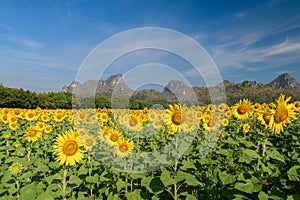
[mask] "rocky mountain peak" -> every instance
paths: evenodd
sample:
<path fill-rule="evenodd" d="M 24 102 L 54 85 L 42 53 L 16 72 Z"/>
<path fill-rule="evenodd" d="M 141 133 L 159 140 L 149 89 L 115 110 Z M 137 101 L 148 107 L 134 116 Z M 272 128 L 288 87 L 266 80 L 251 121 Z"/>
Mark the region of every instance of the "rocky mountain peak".
<path fill-rule="evenodd" d="M 298 83 L 296 79 L 288 73 L 285 73 L 280 75 L 268 84 L 270 86 L 277 89 L 283 88 L 288 89 L 295 89 L 300 88 L 300 83 Z"/>

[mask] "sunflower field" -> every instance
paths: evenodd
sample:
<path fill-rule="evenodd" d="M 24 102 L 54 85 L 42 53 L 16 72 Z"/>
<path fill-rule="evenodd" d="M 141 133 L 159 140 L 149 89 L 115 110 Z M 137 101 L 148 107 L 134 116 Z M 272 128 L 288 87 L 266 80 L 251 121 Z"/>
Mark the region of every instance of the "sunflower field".
<path fill-rule="evenodd" d="M 190 106 L 175 104 L 166 109 L 127 110 L 123 109 L 76 109 L 72 110 L 62 109 L 34 109 L 0 108 L 0 119 L 1 144 L 0 149 L 0 199 L 44 200 L 51 199 L 193 199 L 258 199 L 262 200 L 273 199 L 300 199 L 300 101 L 290 102 L 291 98 L 282 94 L 274 102 L 261 104 L 242 99 L 232 107 L 225 104 L 200 106 Z"/>

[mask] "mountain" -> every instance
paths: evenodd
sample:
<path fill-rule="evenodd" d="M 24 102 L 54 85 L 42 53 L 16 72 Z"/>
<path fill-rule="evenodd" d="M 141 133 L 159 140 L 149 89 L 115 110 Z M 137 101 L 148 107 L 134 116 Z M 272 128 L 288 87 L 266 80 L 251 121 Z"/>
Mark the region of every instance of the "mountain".
<path fill-rule="evenodd" d="M 294 77 L 292 77 L 289 73 L 285 73 L 278 76 L 278 77 L 268 84 L 270 86 L 276 89 L 284 88 L 287 89 L 299 89 L 300 87 L 300 85 Z"/>
<path fill-rule="evenodd" d="M 111 76 L 106 79 L 108 80 L 89 80 L 81 84 L 77 81 L 73 81 L 69 86 L 65 86 L 62 88 L 62 92 L 70 92 L 76 94 L 77 96 L 84 97 L 97 95 L 98 96 L 106 96 L 110 97 L 111 95 L 126 96 L 128 95 L 126 94 L 130 94 L 134 91 L 131 89 L 125 84 L 121 74 L 117 74 Z"/>
<path fill-rule="evenodd" d="M 113 75 L 106 80 L 101 80 L 97 81 L 91 80 L 81 84 L 78 82 L 74 81 L 68 86 L 64 86 L 62 90 L 64 92 L 72 92 L 78 96 L 86 97 L 87 96 L 94 96 L 94 95 L 110 97 L 118 93 L 118 97 L 130 96 L 130 99 L 148 103 L 157 103 L 161 104 L 174 102 L 189 103 L 196 98 L 200 104 L 206 104 L 211 103 L 211 99 L 209 91 L 214 91 L 217 95 L 224 86 L 226 95 L 226 101 L 230 106 L 243 98 L 247 98 L 251 101 L 261 103 L 274 101 L 282 92 L 288 96 L 293 96 L 293 100 L 300 99 L 300 85 L 294 77 L 287 73 L 285 73 L 280 75 L 268 84 L 264 84 L 254 81 L 247 80 L 240 83 L 236 83 L 225 80 L 221 83 L 215 86 L 209 88 L 205 87 L 190 87 L 183 82 L 178 80 L 173 80 L 168 83 L 161 92 L 152 89 L 148 90 L 133 91 L 125 84 L 121 74 Z M 220 102 L 225 100 L 223 99 L 213 99 Z"/>

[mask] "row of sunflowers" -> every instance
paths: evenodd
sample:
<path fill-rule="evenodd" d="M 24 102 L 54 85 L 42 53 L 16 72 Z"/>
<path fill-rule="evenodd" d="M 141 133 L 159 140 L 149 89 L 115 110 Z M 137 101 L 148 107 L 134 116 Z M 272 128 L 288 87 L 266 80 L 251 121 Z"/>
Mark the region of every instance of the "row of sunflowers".
<path fill-rule="evenodd" d="M 292 198 L 300 193 L 293 189 L 300 184 L 300 160 L 295 155 L 300 155 L 299 148 L 293 150 L 294 155 L 287 151 L 288 159 L 279 152 L 285 151 L 288 145 L 298 145 L 300 101 L 290 103 L 291 97 L 280 96 L 275 102 L 259 104 L 251 102 L 247 99 L 243 99 L 231 107 L 224 103 L 217 105 L 211 104 L 204 106 L 189 106 L 177 104 L 170 105 L 168 109 L 149 109 L 137 110 L 115 109 L 91 109 L 69 110 L 62 109 L 48 110 L 39 108 L 32 110 L 13 108 L 0 108 L 0 128 L 2 140 L 2 146 L 0 150 L 1 174 L 0 195 L 5 199 L 62 199 L 98 198 L 147 199 L 151 197 L 180 199 L 185 198 L 193 199 L 235 197 L 267 199 L 269 195 L 276 195 L 276 191 L 282 192 L 281 196 Z M 181 157 L 171 153 L 177 150 L 177 141 L 175 147 L 170 149 L 167 156 L 151 162 L 160 162 L 163 158 L 170 165 L 156 171 L 139 169 L 140 173 L 127 173 L 134 167 L 126 162 L 135 154 L 143 154 L 157 151 L 174 140 L 183 140 L 191 138 Z M 281 186 L 275 185 L 282 180 L 270 180 L 273 165 L 279 161 L 286 163 L 278 170 L 287 176 L 288 184 Z M 206 157 L 198 155 L 205 138 L 217 140 Z M 282 141 L 275 145 L 272 143 L 287 133 L 292 139 Z M 251 183 L 247 178 L 241 178 L 241 173 L 249 173 L 245 170 L 250 170 Z M 109 164 L 109 160 L 120 163 L 122 170 L 118 170 L 118 166 Z M 237 158 L 241 166 L 231 166 Z M 220 156 L 229 157 L 227 161 L 221 160 Z M 225 193 L 217 193 L 219 189 L 224 189 Z M 271 184 L 271 190 L 265 184 Z M 100 152 L 106 151 L 105 155 Z"/>

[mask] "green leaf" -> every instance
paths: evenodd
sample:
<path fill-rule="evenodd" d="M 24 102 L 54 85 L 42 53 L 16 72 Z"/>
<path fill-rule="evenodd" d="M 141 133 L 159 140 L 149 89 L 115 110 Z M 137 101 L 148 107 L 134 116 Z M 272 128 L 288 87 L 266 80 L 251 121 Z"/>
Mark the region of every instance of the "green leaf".
<path fill-rule="evenodd" d="M 187 200 L 196 200 L 198 199 L 194 196 L 190 194 L 187 194 L 186 199 Z"/>
<path fill-rule="evenodd" d="M 107 200 L 115 200 L 119 199 L 117 194 L 114 194 L 114 192 L 113 192 L 109 193 L 109 195 L 107 196 Z"/>
<path fill-rule="evenodd" d="M 243 152 L 252 158 L 256 159 L 260 157 L 256 150 L 247 149 L 246 148 Z"/>
<path fill-rule="evenodd" d="M 84 167 L 85 166 L 81 166 L 77 172 L 78 175 L 87 175 L 88 173 L 88 168 Z"/>
<path fill-rule="evenodd" d="M 220 154 L 228 157 L 232 156 L 233 152 L 232 150 L 226 149 L 221 149 L 215 152 L 218 154 Z"/>
<path fill-rule="evenodd" d="M 297 166 L 293 166 L 293 167 L 289 169 L 287 173 L 289 180 L 293 181 L 297 181 L 300 182 L 300 167 L 298 164 Z"/>
<path fill-rule="evenodd" d="M 237 178 L 238 182 L 239 181 L 251 182 L 252 175 L 248 173 L 240 173 L 238 177 Z"/>
<path fill-rule="evenodd" d="M 36 200 L 54 200 L 53 196 L 50 194 L 48 193 L 50 192 L 42 192 L 42 193 L 38 195 Z"/>
<path fill-rule="evenodd" d="M 193 169 L 197 169 L 195 165 L 193 160 L 187 161 L 188 160 L 183 160 L 182 162 L 183 166 L 181 168 L 182 170 Z"/>
<path fill-rule="evenodd" d="M 72 175 L 71 174 L 69 182 L 70 184 L 74 184 L 78 186 L 82 183 L 82 181 L 78 176 Z"/>
<path fill-rule="evenodd" d="M 186 181 L 187 185 L 194 186 L 200 186 L 198 185 L 202 186 L 202 184 L 197 180 L 195 175 L 189 174 L 187 174 L 186 179 Z"/>
<path fill-rule="evenodd" d="M 116 184 L 117 188 L 118 193 L 119 192 L 124 188 L 125 188 L 130 185 L 130 184 L 120 179 L 119 178 Z"/>
<path fill-rule="evenodd" d="M 235 184 L 235 188 L 243 192 L 250 193 L 252 193 L 254 190 L 254 184 L 250 182 L 244 183 L 238 182 Z"/>
<path fill-rule="evenodd" d="M 25 186 L 20 189 L 20 200 L 31 200 L 36 198 L 36 184 L 32 183 L 30 184 Z"/>
<path fill-rule="evenodd" d="M 172 177 L 171 179 L 171 174 L 168 170 L 164 169 L 166 170 L 162 170 L 162 175 L 161 173 L 160 179 L 166 188 L 167 187 L 170 185 L 174 185 L 175 183 L 175 181 Z"/>
<path fill-rule="evenodd" d="M 180 170 L 177 172 L 177 174 L 174 179 L 176 183 L 180 182 L 186 179 L 186 175 L 187 173 Z"/>
<path fill-rule="evenodd" d="M 145 173 L 132 173 L 131 175 L 130 173 L 130 177 L 134 179 L 142 178 L 148 175 Z"/>
<path fill-rule="evenodd" d="M 104 171 L 100 176 L 100 181 L 110 181 L 112 177 L 113 176 L 106 171 Z"/>
<path fill-rule="evenodd" d="M 135 189 L 137 190 L 132 191 L 134 192 L 129 192 L 125 193 L 126 198 L 129 200 L 138 200 L 143 199 L 141 196 L 141 190 Z"/>
<path fill-rule="evenodd" d="M 261 191 L 260 191 L 258 195 L 258 199 L 261 200 L 268 200 L 268 196 L 265 192 Z"/>
<path fill-rule="evenodd" d="M 45 179 L 48 184 L 51 184 L 53 180 L 62 180 L 62 178 L 61 174 L 57 173 L 56 174 L 46 177 Z"/>
<path fill-rule="evenodd" d="M 238 161 L 239 162 L 244 162 L 249 164 L 252 160 L 257 159 L 260 157 L 256 151 L 254 150 L 249 149 L 245 149 L 242 154 Z"/>
<path fill-rule="evenodd" d="M 235 182 L 235 177 L 233 175 L 229 174 L 228 174 L 225 172 L 219 172 L 219 177 L 223 185 L 230 184 L 234 182 Z"/>
<path fill-rule="evenodd" d="M 285 162 L 285 160 L 284 156 L 277 151 L 278 150 L 273 150 L 272 152 L 268 152 L 268 154 L 270 157 L 270 158 L 283 162 Z"/>
<path fill-rule="evenodd" d="M 163 183 L 161 181 L 159 177 L 155 177 L 153 178 L 152 178 L 149 184 L 149 186 L 153 192 L 154 193 L 159 194 L 157 193 L 161 193 L 164 189 Z"/>
<path fill-rule="evenodd" d="M 152 179 L 152 177 L 143 177 L 141 181 L 141 186 L 142 186 L 146 187 L 148 191 L 152 191 L 151 190 L 150 186 L 149 188 L 150 182 Z"/>
<path fill-rule="evenodd" d="M 295 194 L 293 195 L 289 195 L 287 198 L 287 200 L 299 200 L 300 199 L 300 195 L 299 194 Z"/>
<path fill-rule="evenodd" d="M 96 175 L 89 177 L 91 176 L 87 176 L 86 178 L 86 182 L 87 181 L 91 183 L 98 183 L 99 181 L 99 175 L 98 174 L 94 174 Z"/>

